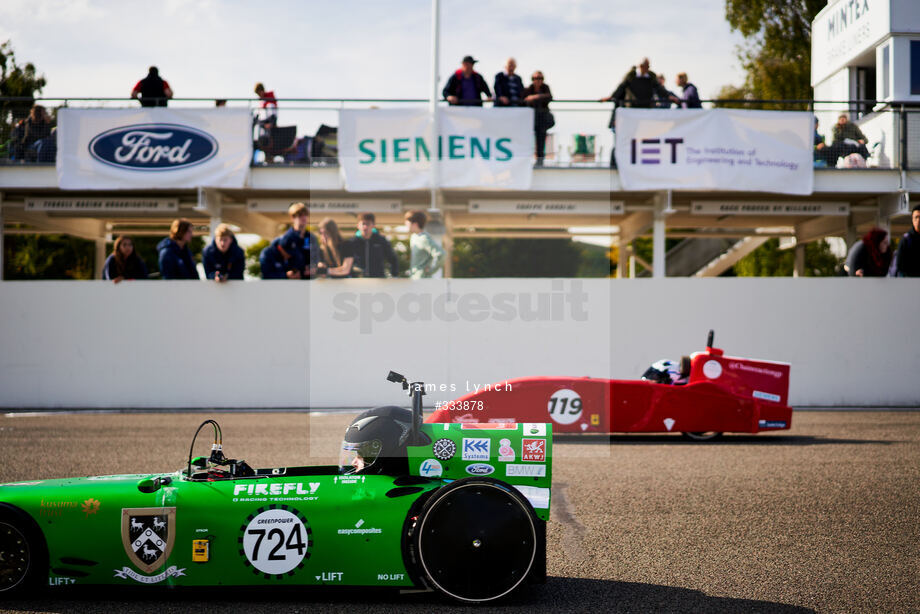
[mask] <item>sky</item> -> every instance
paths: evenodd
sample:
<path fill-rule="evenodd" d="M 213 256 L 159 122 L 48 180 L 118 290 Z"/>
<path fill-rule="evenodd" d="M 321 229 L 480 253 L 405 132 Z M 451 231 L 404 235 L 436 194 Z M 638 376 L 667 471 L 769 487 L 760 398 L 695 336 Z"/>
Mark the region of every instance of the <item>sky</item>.
<path fill-rule="evenodd" d="M 149 65 L 157 65 L 178 97 L 251 98 L 254 84 L 260 80 L 280 98 L 427 98 L 431 91 L 431 0 L 272 0 L 268 2 L 233 0 L 3 0 L 0 4 L 0 40 L 11 40 L 19 62 L 32 61 L 49 80 L 43 94 L 49 97 L 126 97 Z M 665 73 L 670 87 L 677 72 L 686 71 L 704 98 L 714 96 L 724 84 L 740 84 L 744 78 L 734 49 L 743 39 L 730 30 L 724 18 L 724 0 L 657 0 L 641 3 L 622 0 L 441 0 L 440 88 L 464 55 L 473 54 L 490 85 L 508 56 L 516 57 L 521 75 L 542 69 L 557 99 L 596 99 L 609 94 L 631 65 L 648 55 L 653 71 Z"/>

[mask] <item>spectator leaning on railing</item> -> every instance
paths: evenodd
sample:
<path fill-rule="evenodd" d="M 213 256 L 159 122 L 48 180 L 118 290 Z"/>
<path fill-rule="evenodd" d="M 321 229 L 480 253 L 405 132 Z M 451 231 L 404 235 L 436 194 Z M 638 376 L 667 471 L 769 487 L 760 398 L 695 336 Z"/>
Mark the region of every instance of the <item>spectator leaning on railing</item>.
<path fill-rule="evenodd" d="M 257 118 L 257 123 L 260 128 L 260 136 L 263 134 L 269 134 L 273 128 L 277 125 L 278 106 L 274 91 L 266 91 L 264 84 L 260 82 L 255 85 L 254 91 L 261 101 L 259 114 Z"/>
<path fill-rule="evenodd" d="M 819 119 L 814 116 L 814 132 L 813 143 L 814 147 L 813 156 L 815 167 L 825 167 L 835 165 L 837 157 L 832 147 L 827 146 L 825 142 L 825 137 L 818 132 Z"/>
<path fill-rule="evenodd" d="M 131 98 L 139 99 L 142 107 L 154 107 L 159 106 L 163 107 L 167 106 L 167 100 L 173 97 L 173 92 L 168 83 L 168 82 L 159 77 L 158 68 L 155 66 L 151 66 L 148 71 L 148 75 L 137 83 L 134 87 L 131 93 Z"/>
<path fill-rule="evenodd" d="M 389 263 L 391 277 L 398 277 L 398 261 L 395 253 L 390 243 L 375 227 L 375 217 L 373 213 L 364 213 L 359 215 L 356 234 L 350 241 L 350 250 L 354 258 L 354 268 L 358 270 L 366 277 L 381 278 L 385 277 L 385 266 Z"/>
<path fill-rule="evenodd" d="M 639 108 L 654 108 L 656 95 L 659 99 L 667 99 L 675 103 L 680 103 L 679 99 L 668 92 L 666 88 L 658 82 L 657 75 L 649 69 L 650 63 L 648 58 L 643 58 L 637 67 L 631 69 L 610 96 L 600 99 L 602 102 L 613 101 L 619 106 L 623 106 Z M 615 111 L 608 126 L 614 128 Z"/>
<path fill-rule="evenodd" d="M 352 252 L 353 246 L 352 242 L 344 240 L 335 221 L 330 218 L 325 218 L 320 223 L 318 228 L 319 236 L 319 261 L 317 265 L 317 273 L 332 279 L 350 277 L 354 261 Z"/>
<path fill-rule="evenodd" d="M 637 67 L 633 67 L 626 75 L 611 95 L 600 99 L 601 102 L 613 101 L 615 105 L 608 124 L 608 128 L 615 131 L 615 120 L 617 107 L 651 108 L 655 107 L 655 96 L 662 100 L 666 99 L 676 103 L 680 103 L 679 99 L 668 92 L 658 81 L 655 73 L 649 70 L 650 63 L 648 58 L 643 58 Z M 615 150 L 611 151 L 611 167 L 615 167 Z"/>
<path fill-rule="evenodd" d="M 47 154 L 52 148 L 56 148 L 54 143 L 55 137 L 53 133 L 52 121 L 46 109 L 40 105 L 34 105 L 30 110 L 29 116 L 17 123 L 11 132 L 12 159 L 16 160 L 54 162 L 53 154 L 49 160 Z"/>
<path fill-rule="evenodd" d="M 123 280 L 148 279 L 148 271 L 145 264 L 135 251 L 133 241 L 130 237 L 122 235 L 115 240 L 113 250 L 104 263 L 102 274 L 103 280 L 110 280 L 117 284 Z"/>
<path fill-rule="evenodd" d="M 913 206 L 911 214 L 911 229 L 901 237 L 889 274 L 896 277 L 920 277 L 920 204 Z"/>
<path fill-rule="evenodd" d="M 516 67 L 516 62 L 514 58 L 508 58 L 506 63 L 504 72 L 500 72 L 495 75 L 494 84 L 495 97 L 494 106 L 498 107 L 511 106 L 515 107 L 522 105 L 523 92 L 524 88 L 521 77 L 515 73 Z"/>
<path fill-rule="evenodd" d="M 884 277 L 888 272 L 892 257 L 889 242 L 888 233 L 880 228 L 873 228 L 852 246 L 848 254 L 844 268 L 849 276 L 864 277 Z"/>
<path fill-rule="evenodd" d="M 688 81 L 687 73 L 683 72 L 679 72 L 676 79 L 676 84 L 683 89 L 680 97 L 680 107 L 687 109 L 703 108 L 696 86 Z"/>
<path fill-rule="evenodd" d="M 534 108 L 535 153 L 537 166 L 542 166 L 544 161 L 547 131 L 555 125 L 555 120 L 549 109 L 549 104 L 552 99 L 552 94 L 549 87 L 545 82 L 543 72 L 535 71 L 532 76 L 532 83 L 524 90 L 523 95 L 525 104 Z"/>
<path fill-rule="evenodd" d="M 285 234 L 280 237 L 279 245 L 283 251 L 289 268 L 288 277 L 292 279 L 310 279 L 316 272 L 318 253 L 318 242 L 315 236 L 308 231 L 309 213 L 305 203 L 299 202 L 291 205 L 288 210 L 291 221 L 291 226 Z"/>
<path fill-rule="evenodd" d="M 468 55 L 463 58 L 461 68 L 455 71 L 448 80 L 442 92 L 443 97 L 452 105 L 469 106 L 482 106 L 481 92 L 485 94 L 487 102 L 492 100 L 492 95 L 487 84 L 482 76 L 473 70 L 474 64 L 479 61 Z"/>
<path fill-rule="evenodd" d="M 206 278 L 222 282 L 229 280 L 242 280 L 245 266 L 245 254 L 237 243 L 234 233 L 227 224 L 221 224 L 216 227 L 213 241 L 205 247 L 202 253 L 202 260 Z"/>
<path fill-rule="evenodd" d="M 668 95 L 664 98 L 656 96 L 656 102 L 655 106 L 658 108 L 670 109 L 672 105 L 672 98 L 677 96 L 674 93 L 667 89 L 665 76 L 659 73 L 657 76 L 658 83 L 667 91 Z"/>
<path fill-rule="evenodd" d="M 260 267 L 262 279 L 289 279 L 300 278 L 299 271 L 292 270 L 288 262 L 290 257 L 283 249 L 280 245 L 281 241 L 281 237 L 277 237 L 271 241 L 269 245 L 260 252 Z"/>
<path fill-rule="evenodd" d="M 409 278 L 414 279 L 429 278 L 439 270 L 443 264 L 445 253 L 443 249 L 431 235 L 423 229 L 427 222 L 427 215 L 421 211 L 411 211 L 406 213 L 405 219 L 408 224 L 411 235 L 410 240 L 410 267 L 408 273 Z"/>
<path fill-rule="evenodd" d="M 200 279 L 194 258 L 190 248 L 190 244 L 193 237 L 193 230 L 191 222 L 186 219 L 177 219 L 172 222 L 169 237 L 165 238 L 157 245 L 159 268 L 163 279 Z"/>
<path fill-rule="evenodd" d="M 869 157 L 869 153 L 866 146 L 867 138 L 855 124 L 850 123 L 846 113 L 841 113 L 833 129 L 833 141 L 831 146 L 835 151 L 837 157 L 846 157 L 856 152 L 865 159 Z"/>

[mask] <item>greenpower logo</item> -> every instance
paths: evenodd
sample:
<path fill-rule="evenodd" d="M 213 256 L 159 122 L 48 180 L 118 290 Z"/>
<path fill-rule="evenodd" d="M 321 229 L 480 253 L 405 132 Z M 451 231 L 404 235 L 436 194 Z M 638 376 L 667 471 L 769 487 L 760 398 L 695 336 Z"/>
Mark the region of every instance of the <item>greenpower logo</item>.
<path fill-rule="evenodd" d="M 512 142 L 510 138 L 497 138 L 456 135 L 438 136 L 437 154 L 439 160 L 472 160 L 477 158 L 499 162 L 506 162 L 512 160 L 513 154 L 510 148 Z M 359 141 L 358 148 L 362 155 L 359 155 L 359 164 L 382 164 L 430 161 L 431 157 L 429 144 L 421 136 L 412 138 L 376 139 L 369 138 Z"/>

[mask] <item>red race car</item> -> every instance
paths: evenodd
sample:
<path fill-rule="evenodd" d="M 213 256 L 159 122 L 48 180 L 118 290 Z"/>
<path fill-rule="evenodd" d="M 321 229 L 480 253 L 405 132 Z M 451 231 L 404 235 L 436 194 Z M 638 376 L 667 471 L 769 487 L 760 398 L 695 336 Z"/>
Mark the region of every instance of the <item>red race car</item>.
<path fill-rule="evenodd" d="M 554 433 L 680 432 L 692 440 L 711 440 L 726 432 L 756 433 L 790 428 L 792 409 L 788 404 L 790 364 L 726 356 L 721 349 L 713 347 L 714 332 L 710 330 L 706 350 L 682 357 L 679 363 L 665 360 L 653 364 L 639 380 L 612 380 L 583 377 L 551 377 L 541 376 L 513 379 L 489 386 L 442 405 L 428 417 L 427 422 L 501 423 L 506 422 L 553 422 Z"/>

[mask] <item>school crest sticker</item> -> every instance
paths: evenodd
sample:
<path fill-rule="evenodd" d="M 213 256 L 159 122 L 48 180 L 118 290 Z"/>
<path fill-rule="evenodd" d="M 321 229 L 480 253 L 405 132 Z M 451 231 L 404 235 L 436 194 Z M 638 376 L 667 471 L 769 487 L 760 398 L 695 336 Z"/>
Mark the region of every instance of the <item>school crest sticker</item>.
<path fill-rule="evenodd" d="M 145 573 L 150 573 L 162 566 L 170 556 L 175 540 L 175 525 L 176 507 L 151 507 L 149 508 L 123 508 L 122 513 L 121 533 L 123 545 L 130 560 L 136 567 Z"/>

